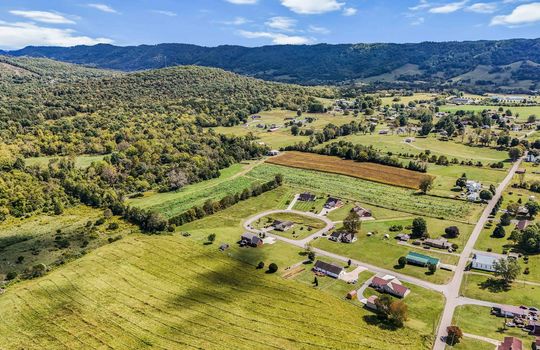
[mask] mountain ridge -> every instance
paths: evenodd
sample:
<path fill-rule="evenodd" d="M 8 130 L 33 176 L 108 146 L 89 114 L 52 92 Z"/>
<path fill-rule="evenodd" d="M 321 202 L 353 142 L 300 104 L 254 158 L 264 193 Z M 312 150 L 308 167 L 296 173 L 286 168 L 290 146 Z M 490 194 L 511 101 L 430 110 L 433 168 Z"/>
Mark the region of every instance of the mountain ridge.
<path fill-rule="evenodd" d="M 196 65 L 220 68 L 240 74 L 268 80 L 308 85 L 327 84 L 336 84 L 348 81 L 360 81 L 391 73 L 407 65 L 418 66 L 417 70 L 398 76 L 391 74 L 393 83 L 413 84 L 420 82 L 431 84 L 442 84 L 475 70 L 479 66 L 486 66 L 496 74 L 498 70 L 517 62 L 525 62 L 517 67 L 503 79 L 495 75 L 477 85 L 499 88 L 503 87 L 524 89 L 525 84 L 532 90 L 540 84 L 540 68 L 535 64 L 540 63 L 540 39 L 510 39 L 493 41 L 488 40 L 474 41 L 430 42 L 398 44 L 394 43 L 351 44 L 281 45 L 254 47 L 227 45 L 207 47 L 190 44 L 170 43 L 121 47 L 108 44 L 99 44 L 94 46 L 54 47 L 42 47 L 32 46 L 13 51 L 4 51 L 5 55 L 42 57 L 94 67 L 128 71 L 155 69 L 179 65 Z M 459 83 L 475 85 L 476 81 L 465 80 Z"/>

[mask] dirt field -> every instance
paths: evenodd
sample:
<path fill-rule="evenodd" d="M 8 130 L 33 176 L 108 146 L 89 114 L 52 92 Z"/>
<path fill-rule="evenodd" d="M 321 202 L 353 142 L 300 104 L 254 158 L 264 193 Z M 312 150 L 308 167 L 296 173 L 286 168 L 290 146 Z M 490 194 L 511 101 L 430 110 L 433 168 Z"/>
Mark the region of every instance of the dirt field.
<path fill-rule="evenodd" d="M 269 163 L 298 168 L 314 170 L 345 175 L 377 182 L 415 189 L 418 189 L 420 183 L 423 178 L 428 175 L 404 169 L 372 163 L 361 163 L 350 160 L 343 160 L 337 157 L 327 156 L 310 153 L 294 152 L 287 152 L 266 160 Z"/>

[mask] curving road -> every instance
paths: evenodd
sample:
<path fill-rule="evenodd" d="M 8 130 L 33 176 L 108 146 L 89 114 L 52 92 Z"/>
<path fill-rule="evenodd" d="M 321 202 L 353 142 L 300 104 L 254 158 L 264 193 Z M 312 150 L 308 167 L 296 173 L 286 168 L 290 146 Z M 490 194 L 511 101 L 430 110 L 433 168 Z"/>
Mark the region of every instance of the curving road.
<path fill-rule="evenodd" d="M 315 214 L 310 212 L 306 212 L 289 209 L 284 210 L 271 210 L 260 213 L 254 216 L 249 218 L 245 221 L 243 225 L 245 229 L 251 232 L 258 233 L 264 233 L 277 239 L 300 247 L 305 248 L 308 243 L 313 240 L 321 236 L 329 231 L 334 228 L 334 224 L 331 220 L 326 217 Z M 322 221 L 326 223 L 326 226 L 322 229 L 301 240 L 296 240 L 269 233 L 268 230 L 260 230 L 255 228 L 251 226 L 252 223 L 258 220 L 267 216 L 281 213 L 290 213 L 308 217 L 317 219 Z"/>

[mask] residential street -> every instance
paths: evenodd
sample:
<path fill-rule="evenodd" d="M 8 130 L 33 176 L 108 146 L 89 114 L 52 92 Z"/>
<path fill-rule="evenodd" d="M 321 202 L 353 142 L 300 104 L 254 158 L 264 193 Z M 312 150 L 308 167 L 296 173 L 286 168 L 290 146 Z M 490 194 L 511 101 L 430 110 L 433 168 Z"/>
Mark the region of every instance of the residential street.
<path fill-rule="evenodd" d="M 446 285 L 445 291 L 446 303 L 439 326 L 434 346 L 434 350 L 444 350 L 446 345 L 444 338 L 446 335 L 446 328 L 451 325 L 455 309 L 460 304 L 459 293 L 463 277 L 471 254 L 478 238 L 494 207 L 505 189 L 511 181 L 522 160 L 521 158 L 514 164 L 505 178 L 497 188 L 496 193 L 484 210 L 471 235 L 466 245 L 463 250 L 455 272 L 452 281 Z"/>

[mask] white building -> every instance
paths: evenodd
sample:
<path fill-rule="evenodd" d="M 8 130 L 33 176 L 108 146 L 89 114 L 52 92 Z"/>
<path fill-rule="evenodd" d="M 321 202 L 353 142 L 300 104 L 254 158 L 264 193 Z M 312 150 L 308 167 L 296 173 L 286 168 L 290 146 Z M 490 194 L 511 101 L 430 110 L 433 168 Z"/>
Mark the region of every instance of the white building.
<path fill-rule="evenodd" d="M 482 270 L 491 272 L 495 271 L 494 267 L 494 263 L 500 259 L 496 256 L 484 254 L 475 254 L 473 258 L 471 267 L 474 269 Z"/>

